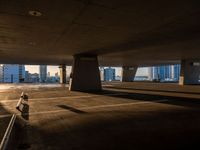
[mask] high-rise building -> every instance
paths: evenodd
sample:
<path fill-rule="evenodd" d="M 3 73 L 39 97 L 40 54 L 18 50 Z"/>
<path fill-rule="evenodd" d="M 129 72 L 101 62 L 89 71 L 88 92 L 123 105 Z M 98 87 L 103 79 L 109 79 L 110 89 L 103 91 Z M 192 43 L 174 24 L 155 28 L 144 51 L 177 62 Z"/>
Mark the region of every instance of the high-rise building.
<path fill-rule="evenodd" d="M 171 69 L 170 65 L 166 65 L 168 66 L 160 66 L 159 69 L 159 79 L 162 80 L 170 79 L 171 77 Z"/>
<path fill-rule="evenodd" d="M 151 70 L 149 76 L 150 76 L 152 80 L 158 80 L 162 81 L 167 80 L 177 81 L 179 80 L 180 72 L 180 65 L 178 64 L 174 65 L 170 65 L 160 66 L 151 67 Z"/>
<path fill-rule="evenodd" d="M 25 66 L 23 65 L 19 65 L 19 82 L 24 82 L 25 80 Z"/>
<path fill-rule="evenodd" d="M 25 77 L 25 69 L 24 65 L 8 64 L 2 64 L 0 67 L 0 82 L 11 83 L 16 83 L 23 82 Z"/>
<path fill-rule="evenodd" d="M 181 65 L 177 64 L 172 66 L 175 66 L 173 67 L 174 69 L 174 77 L 173 75 L 174 79 L 174 80 L 178 81 L 180 76 Z"/>
<path fill-rule="evenodd" d="M 115 69 L 114 69 L 110 67 L 105 69 L 104 70 L 104 81 L 111 81 L 115 80 Z"/>
<path fill-rule="evenodd" d="M 46 83 L 47 77 L 47 66 L 45 65 L 40 65 L 39 68 L 39 72 L 40 82 L 44 83 L 45 81 Z"/>

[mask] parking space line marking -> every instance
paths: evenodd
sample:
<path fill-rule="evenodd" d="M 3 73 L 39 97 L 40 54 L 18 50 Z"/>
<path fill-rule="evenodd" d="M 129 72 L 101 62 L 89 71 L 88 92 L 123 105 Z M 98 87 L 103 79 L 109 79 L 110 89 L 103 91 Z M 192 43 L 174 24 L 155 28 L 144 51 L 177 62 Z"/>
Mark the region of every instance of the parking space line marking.
<path fill-rule="evenodd" d="M 120 94 L 116 93 L 115 93 L 113 94 L 109 94 L 95 95 L 87 95 L 75 96 L 71 96 L 57 97 L 42 98 L 31 98 L 28 100 L 33 101 L 48 100 L 55 100 L 61 98 L 59 99 L 69 98 L 73 99 L 78 98 L 90 98 L 94 97 L 107 96 L 112 96 L 116 95 L 114 96 L 121 95 L 128 95 L 124 93 L 118 93 Z M 0 102 L 3 103 L 9 103 L 16 102 L 20 99 L 11 99 L 9 100 L 1 100 Z"/>
<path fill-rule="evenodd" d="M 158 103 L 161 102 L 166 102 L 169 100 L 159 100 L 155 101 L 151 101 L 141 102 L 127 103 L 116 104 L 104 105 L 95 106 L 85 107 L 79 108 L 82 109 L 91 109 L 100 108 L 113 107 L 126 106 L 133 105 L 144 104 L 148 104 L 156 102 Z M 78 107 L 77 109 L 79 109 Z"/>
<path fill-rule="evenodd" d="M 92 106 L 84 107 L 80 107 L 75 109 L 85 110 L 94 109 L 102 108 L 113 107 L 128 106 L 143 104 L 147 104 L 156 103 L 154 102 L 159 103 L 165 102 L 169 101 L 166 99 L 162 99 L 164 100 L 148 101 L 141 102 L 127 103 L 114 104 L 106 105 Z M 23 115 L 32 115 L 45 114 L 54 113 L 65 112 L 69 112 L 69 110 L 62 110 L 58 109 L 60 110 L 45 111 L 37 112 L 28 113 Z M 12 114 L 8 114 L 4 115 L 0 115 L 0 118 L 10 117 L 11 115 Z M 19 113 L 16 115 L 20 116 L 21 114 Z"/>
<path fill-rule="evenodd" d="M 5 115 L 0 115 L 0 118 L 4 118 L 11 117 L 13 115 L 11 114 L 3 114 Z"/>

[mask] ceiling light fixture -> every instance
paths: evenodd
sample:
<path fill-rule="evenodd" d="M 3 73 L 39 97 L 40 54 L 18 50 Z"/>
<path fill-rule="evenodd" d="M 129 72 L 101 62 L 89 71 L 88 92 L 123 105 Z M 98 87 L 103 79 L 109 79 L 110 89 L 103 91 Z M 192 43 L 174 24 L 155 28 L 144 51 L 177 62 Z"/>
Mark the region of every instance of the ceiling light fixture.
<path fill-rule="evenodd" d="M 28 12 L 29 14 L 29 15 L 37 17 L 41 16 L 43 14 L 41 12 L 33 10 L 32 10 Z"/>

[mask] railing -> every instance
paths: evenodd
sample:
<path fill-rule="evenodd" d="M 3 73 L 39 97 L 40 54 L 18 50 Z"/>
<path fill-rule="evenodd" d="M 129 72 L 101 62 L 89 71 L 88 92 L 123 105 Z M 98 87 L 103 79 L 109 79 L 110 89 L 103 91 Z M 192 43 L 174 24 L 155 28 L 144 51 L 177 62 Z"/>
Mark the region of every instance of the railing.
<path fill-rule="evenodd" d="M 12 140 L 10 140 L 12 136 L 12 133 L 16 118 L 16 114 L 13 114 L 8 126 L 5 133 L 0 145 L 0 150 L 6 150 L 9 144 L 9 142 Z"/>
<path fill-rule="evenodd" d="M 17 125 L 15 123 L 16 118 L 16 114 L 13 114 L 10 121 L 3 138 L 0 145 L 0 150 L 3 150 L 12 149 L 12 148 L 15 144 L 13 143 L 16 143 L 16 138 L 18 130 Z M 27 120 L 29 108 L 28 103 L 28 95 L 23 92 L 22 93 L 18 102 L 16 106 L 16 109 L 20 111 L 21 112 L 21 116 L 25 119 Z"/>

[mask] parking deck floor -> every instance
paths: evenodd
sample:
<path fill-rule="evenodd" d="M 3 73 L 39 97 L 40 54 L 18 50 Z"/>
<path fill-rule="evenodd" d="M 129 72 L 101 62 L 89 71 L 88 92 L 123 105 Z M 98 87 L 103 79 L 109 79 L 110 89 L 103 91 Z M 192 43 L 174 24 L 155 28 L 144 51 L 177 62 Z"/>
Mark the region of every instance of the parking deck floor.
<path fill-rule="evenodd" d="M 200 130 L 200 86 L 187 86 L 183 87 L 173 84 L 141 83 L 123 83 L 115 82 L 113 83 L 103 83 L 103 92 L 94 93 L 72 92 L 67 90 L 67 85 L 32 85 L 28 84 L 18 85 L 0 85 L 0 123 L 1 127 L 0 136 L 2 136 L 7 123 L 12 113 L 16 113 L 18 117 L 17 123 L 21 124 L 23 131 L 15 138 L 19 140 L 19 145 L 15 145 L 15 149 L 46 150 L 102 150 L 106 150 L 161 149 L 191 149 L 196 146 L 199 148 Z M 23 90 L 29 97 L 29 108 L 25 115 L 21 116 L 21 113 L 16 110 L 15 107 Z"/>

